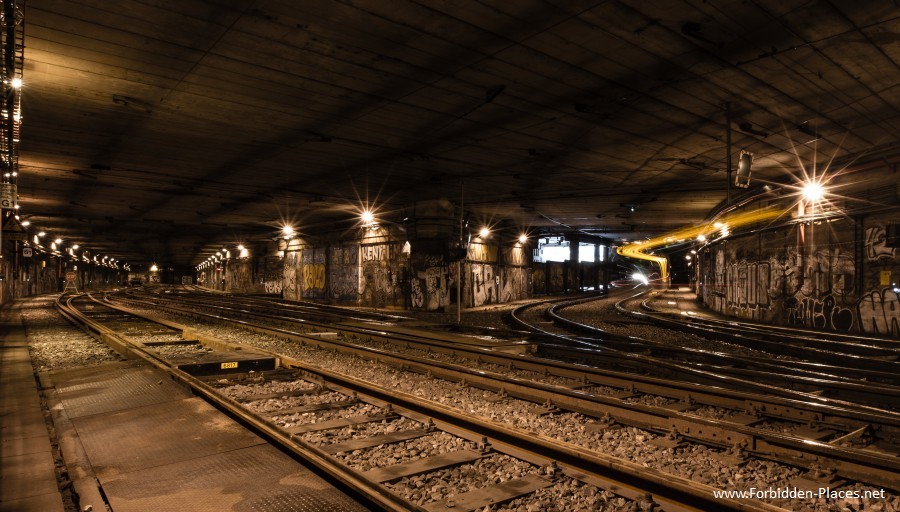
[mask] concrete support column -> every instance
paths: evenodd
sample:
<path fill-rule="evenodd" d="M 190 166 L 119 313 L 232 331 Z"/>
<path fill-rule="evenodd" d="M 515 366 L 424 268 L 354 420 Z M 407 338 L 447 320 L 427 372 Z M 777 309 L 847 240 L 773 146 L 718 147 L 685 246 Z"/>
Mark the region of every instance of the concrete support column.
<path fill-rule="evenodd" d="M 574 283 L 567 283 L 569 289 L 575 289 L 579 292 L 583 285 L 579 257 L 579 252 L 580 240 L 576 238 L 571 238 L 569 250 L 570 253 L 569 258 L 570 268 L 574 271 L 575 277 Z"/>

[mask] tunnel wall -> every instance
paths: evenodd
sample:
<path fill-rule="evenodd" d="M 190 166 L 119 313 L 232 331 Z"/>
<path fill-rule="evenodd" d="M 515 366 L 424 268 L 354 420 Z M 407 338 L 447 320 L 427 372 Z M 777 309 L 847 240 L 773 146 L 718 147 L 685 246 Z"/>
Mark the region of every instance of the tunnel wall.
<path fill-rule="evenodd" d="M 91 291 L 102 290 L 124 285 L 127 274 L 120 270 L 90 263 L 65 261 L 59 256 L 49 253 L 33 250 L 31 257 L 23 257 L 23 244 L 18 241 L 2 241 L 3 257 L 0 263 L 0 303 L 4 304 L 13 300 L 44 294 L 61 292 L 66 286 L 65 274 L 72 271 L 75 275 L 74 284 L 78 291 Z"/>
<path fill-rule="evenodd" d="M 900 303 L 897 286 L 900 282 L 900 249 L 888 247 L 885 234 L 886 225 L 900 222 L 898 213 L 890 212 L 796 224 L 762 231 L 749 235 L 732 237 L 709 246 L 700 252 L 699 277 L 699 295 L 708 307 L 725 315 L 788 326 L 796 326 L 833 331 L 900 337 Z"/>
<path fill-rule="evenodd" d="M 314 300 L 333 304 L 433 311 L 455 308 L 457 301 L 457 283 L 462 270 L 460 295 L 465 308 L 514 302 L 538 295 L 559 294 L 585 287 L 596 289 L 608 280 L 608 268 L 603 262 L 533 262 L 530 246 L 514 241 L 482 240 L 477 237 L 469 244 L 460 263 L 449 253 L 447 239 L 423 238 L 408 244 L 399 233 L 381 230 L 352 241 L 342 240 L 330 244 L 314 243 L 308 240 L 296 239 L 268 248 L 258 247 L 250 258 L 230 259 L 202 270 L 197 281 L 203 286 L 228 292 L 278 295 L 290 300 Z"/>
<path fill-rule="evenodd" d="M 356 241 L 343 240 L 327 243 L 296 239 L 281 243 L 281 252 L 271 248 L 258 250 L 255 256 L 227 260 L 199 271 L 198 282 L 203 286 L 228 292 L 275 294 L 289 300 L 310 300 L 344 305 L 437 311 L 457 306 L 457 284 L 462 270 L 460 294 L 464 308 L 511 302 L 531 297 L 533 288 L 533 270 L 529 249 L 521 243 L 473 240 L 459 264 L 448 251 L 449 244 L 446 238 L 422 238 L 408 243 L 403 233 L 381 228 L 364 232 Z"/>

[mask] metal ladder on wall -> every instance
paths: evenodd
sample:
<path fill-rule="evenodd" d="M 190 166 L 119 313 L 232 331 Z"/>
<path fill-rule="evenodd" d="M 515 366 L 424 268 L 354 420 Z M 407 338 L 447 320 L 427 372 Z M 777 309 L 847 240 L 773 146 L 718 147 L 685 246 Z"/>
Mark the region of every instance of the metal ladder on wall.
<path fill-rule="evenodd" d="M 24 16 L 16 0 L 3 0 L 2 19 L 0 26 L 0 67 L 4 96 L 0 109 L 0 152 L 3 170 L 3 182 L 15 183 L 18 160 L 18 143 L 20 139 L 21 111 L 21 95 L 18 90 L 12 88 L 12 80 L 23 78 L 24 56 Z M 12 32 L 12 41 L 10 41 L 10 32 Z"/>

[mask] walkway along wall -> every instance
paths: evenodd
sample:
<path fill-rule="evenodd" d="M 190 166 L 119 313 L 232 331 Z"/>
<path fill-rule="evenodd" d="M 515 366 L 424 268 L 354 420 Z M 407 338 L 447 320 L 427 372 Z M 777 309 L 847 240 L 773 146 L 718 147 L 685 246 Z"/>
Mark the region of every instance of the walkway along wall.
<path fill-rule="evenodd" d="M 897 212 L 859 215 L 853 218 L 839 217 L 807 223 L 797 223 L 744 236 L 732 237 L 708 246 L 700 252 L 700 297 L 713 310 L 727 315 L 783 325 L 896 337 L 900 337 L 900 251 L 887 241 L 886 227 L 900 223 Z"/>

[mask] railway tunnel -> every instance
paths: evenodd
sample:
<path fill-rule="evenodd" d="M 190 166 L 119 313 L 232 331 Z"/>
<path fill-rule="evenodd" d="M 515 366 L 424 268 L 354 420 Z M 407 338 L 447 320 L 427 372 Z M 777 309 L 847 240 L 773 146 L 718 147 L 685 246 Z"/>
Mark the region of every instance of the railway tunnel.
<path fill-rule="evenodd" d="M 2 510 L 180 510 L 193 492 L 215 510 L 282 510 L 289 503 L 312 510 L 509 510 L 898 509 L 896 380 L 900 337 L 900 115 L 896 4 L 889 2 L 574 2 L 314 2 L 185 0 L 181 3 L 3 0 L 0 36 L 3 100 L 0 104 L 0 304 L 3 317 L 3 482 Z M 176 425 L 193 425 L 203 438 L 194 448 L 167 441 L 192 435 Z M 255 469 L 267 466 L 263 487 L 246 485 Z M 184 484 L 197 471 L 216 476 Z"/>

